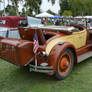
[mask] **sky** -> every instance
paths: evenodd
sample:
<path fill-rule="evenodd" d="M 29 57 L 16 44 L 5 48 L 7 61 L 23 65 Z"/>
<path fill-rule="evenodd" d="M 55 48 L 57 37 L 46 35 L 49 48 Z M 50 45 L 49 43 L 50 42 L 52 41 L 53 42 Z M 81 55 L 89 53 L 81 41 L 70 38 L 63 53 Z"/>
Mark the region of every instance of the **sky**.
<path fill-rule="evenodd" d="M 59 8 L 60 10 L 59 4 L 59 0 L 55 0 L 55 4 L 52 6 L 51 2 L 49 2 L 46 0 L 42 0 L 42 4 L 40 8 L 42 12 L 44 12 L 48 10 L 49 9 L 56 13 L 58 13 Z M 21 11 L 23 6 L 22 7 L 23 3 L 22 3 L 20 4 L 19 5 L 19 11 Z M 4 7 L 3 3 L 1 4 L 0 5 L 0 9 L 1 11 Z M 5 0 L 5 5 L 6 7 L 8 3 L 7 0 Z"/>
<path fill-rule="evenodd" d="M 58 13 L 59 8 L 60 10 L 59 4 L 59 0 L 55 0 L 55 4 L 52 6 L 51 2 L 46 1 L 48 0 L 44 0 L 42 1 L 41 10 L 43 11 L 47 11 L 49 9 L 56 13 Z"/>

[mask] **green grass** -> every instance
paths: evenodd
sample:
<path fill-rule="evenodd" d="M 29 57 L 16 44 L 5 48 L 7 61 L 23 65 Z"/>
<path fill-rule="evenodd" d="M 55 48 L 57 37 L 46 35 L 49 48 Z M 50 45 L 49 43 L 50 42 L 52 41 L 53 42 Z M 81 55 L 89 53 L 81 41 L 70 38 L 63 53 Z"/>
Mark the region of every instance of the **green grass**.
<path fill-rule="evenodd" d="M 4 61 L 0 59 L 0 92 L 92 92 L 92 58 L 91 58 L 89 59 L 88 59 L 81 63 L 76 65 L 75 66 L 73 69 L 72 73 L 64 80 L 58 81 L 54 79 L 55 78 L 44 74 L 31 72 L 28 72 L 28 70 L 20 68 L 19 67 Z"/>

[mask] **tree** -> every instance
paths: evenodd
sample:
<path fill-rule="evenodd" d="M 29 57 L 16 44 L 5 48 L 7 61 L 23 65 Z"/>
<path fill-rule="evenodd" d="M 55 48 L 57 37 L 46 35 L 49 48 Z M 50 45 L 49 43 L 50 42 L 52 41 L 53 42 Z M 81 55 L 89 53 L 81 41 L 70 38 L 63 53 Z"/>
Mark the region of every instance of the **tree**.
<path fill-rule="evenodd" d="M 19 2 L 22 2 L 24 0 L 9 0 L 11 1 L 13 6 L 15 7 L 16 15 L 19 16 L 19 12 L 18 9 L 19 5 L 18 7 Z"/>
<path fill-rule="evenodd" d="M 3 10 L 0 10 L 0 16 L 2 16 L 4 12 Z M 2 0 L 0 0 L 0 9 L 1 7 L 2 2 L 3 4 Z"/>
<path fill-rule="evenodd" d="M 62 15 L 62 13 L 66 10 L 70 10 L 69 0 L 60 0 L 60 15 Z"/>
<path fill-rule="evenodd" d="M 8 1 L 8 6 L 10 1 L 10 0 L 6 0 Z"/>
<path fill-rule="evenodd" d="M 6 16 L 5 4 L 5 0 L 3 0 L 4 10 L 4 16 Z"/>
<path fill-rule="evenodd" d="M 2 9 L 0 12 L 0 16 L 2 16 L 4 11 Z"/>
<path fill-rule="evenodd" d="M 92 0 L 82 0 L 84 1 L 78 0 L 69 0 L 70 6 L 71 6 L 71 10 L 73 14 L 73 16 L 77 16 L 78 15 L 83 16 L 88 15 L 92 15 Z"/>
<path fill-rule="evenodd" d="M 22 8 L 22 12 L 20 12 L 20 16 L 22 17 L 26 17 L 25 10 L 26 9 Z"/>
<path fill-rule="evenodd" d="M 56 13 L 55 13 L 50 10 L 48 10 L 47 13 L 49 13 L 53 15 L 56 15 Z"/>
<path fill-rule="evenodd" d="M 72 16 L 72 12 L 69 10 L 70 11 L 65 10 L 62 15 L 63 16 Z"/>
<path fill-rule="evenodd" d="M 59 12 L 61 16 L 64 12 L 64 11 L 68 10 L 66 11 L 71 11 L 73 16 L 79 16 L 92 15 L 92 0 L 82 0 L 84 1 L 78 0 L 59 0 L 60 4 L 60 12 Z"/>
<path fill-rule="evenodd" d="M 50 1 L 52 2 L 52 5 L 55 4 L 55 0 L 47 0 Z"/>
<path fill-rule="evenodd" d="M 3 1 L 1 0 L 0 0 L 1 3 Z"/>
<path fill-rule="evenodd" d="M 31 15 L 35 15 L 32 13 L 38 14 L 42 11 L 40 11 L 40 6 L 42 2 L 42 0 L 25 0 L 24 8 L 25 7 L 26 8 L 26 12 L 27 14 L 33 16 Z"/>
<path fill-rule="evenodd" d="M 12 16 L 16 15 L 16 11 L 14 11 L 15 9 L 15 7 L 11 5 L 7 5 L 5 9 L 6 10 L 6 14 L 10 16 Z"/>

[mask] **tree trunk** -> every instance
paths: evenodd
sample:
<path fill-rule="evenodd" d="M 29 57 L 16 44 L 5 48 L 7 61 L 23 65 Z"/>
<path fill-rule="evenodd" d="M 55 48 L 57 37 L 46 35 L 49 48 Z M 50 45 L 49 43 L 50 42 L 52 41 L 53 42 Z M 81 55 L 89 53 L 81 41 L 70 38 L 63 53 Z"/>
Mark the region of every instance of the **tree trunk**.
<path fill-rule="evenodd" d="M 5 5 L 5 0 L 3 0 L 4 8 L 4 16 L 6 16 Z"/>
<path fill-rule="evenodd" d="M 19 16 L 18 5 L 18 0 L 15 0 L 16 11 L 16 15 Z"/>

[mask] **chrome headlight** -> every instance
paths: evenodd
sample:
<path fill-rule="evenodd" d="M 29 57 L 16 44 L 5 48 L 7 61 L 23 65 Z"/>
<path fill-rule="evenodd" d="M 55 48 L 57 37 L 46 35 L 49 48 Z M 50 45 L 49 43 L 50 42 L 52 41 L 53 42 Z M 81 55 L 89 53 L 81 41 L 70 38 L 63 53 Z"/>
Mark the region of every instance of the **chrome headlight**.
<path fill-rule="evenodd" d="M 45 51 L 41 51 L 43 52 L 40 52 L 40 56 L 44 58 L 45 58 L 49 57 L 47 56 Z"/>

